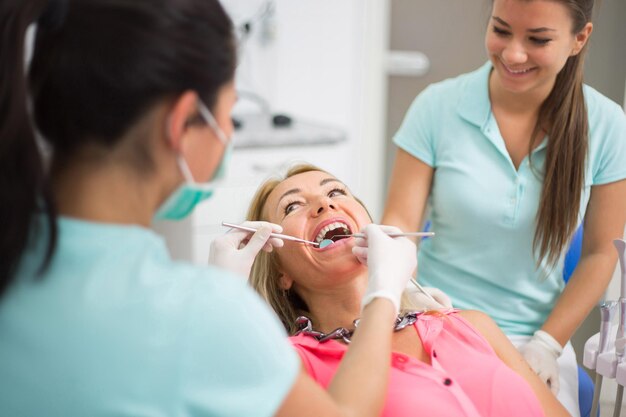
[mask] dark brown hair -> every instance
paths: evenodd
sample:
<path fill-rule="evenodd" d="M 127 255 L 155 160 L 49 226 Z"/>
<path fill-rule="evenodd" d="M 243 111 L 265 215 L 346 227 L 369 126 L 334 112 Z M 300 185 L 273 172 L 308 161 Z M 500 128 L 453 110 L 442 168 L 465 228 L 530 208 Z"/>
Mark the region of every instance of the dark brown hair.
<path fill-rule="evenodd" d="M 233 79 L 236 59 L 235 42 L 232 24 L 218 0 L 141 0 L 1 0 L 0 6 L 0 191 L 2 198 L 0 205 L 0 296 L 9 287 L 31 235 L 37 238 L 43 231 L 33 229 L 38 217 L 45 220 L 47 248 L 41 270 L 48 264 L 55 250 L 57 229 L 57 216 L 41 154 L 36 139 L 35 128 L 51 148 L 55 160 L 71 157 L 84 146 L 95 145 L 110 150 L 118 145 L 122 136 L 157 102 L 194 89 L 209 107 L 215 104 L 218 90 Z M 26 73 L 24 50 L 26 30 L 32 23 L 37 23 L 31 66 Z M 145 161 L 146 150 L 138 146 L 136 158 Z M 149 162 L 139 168 L 148 171 L 153 168 Z"/>

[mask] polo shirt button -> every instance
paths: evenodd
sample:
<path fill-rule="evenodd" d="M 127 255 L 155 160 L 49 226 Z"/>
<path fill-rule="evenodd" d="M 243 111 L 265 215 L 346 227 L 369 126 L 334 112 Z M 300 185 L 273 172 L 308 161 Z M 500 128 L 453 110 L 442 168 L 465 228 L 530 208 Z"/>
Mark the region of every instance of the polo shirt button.
<path fill-rule="evenodd" d="M 452 380 L 449 378 L 447 378 L 443 381 L 444 385 L 449 386 L 452 384 Z"/>
<path fill-rule="evenodd" d="M 433 357 L 437 358 L 435 357 L 437 357 L 436 351 L 433 350 Z"/>
<path fill-rule="evenodd" d="M 401 357 L 401 356 L 397 358 L 397 361 L 401 363 L 403 363 L 407 362 L 407 359 L 405 357 Z"/>

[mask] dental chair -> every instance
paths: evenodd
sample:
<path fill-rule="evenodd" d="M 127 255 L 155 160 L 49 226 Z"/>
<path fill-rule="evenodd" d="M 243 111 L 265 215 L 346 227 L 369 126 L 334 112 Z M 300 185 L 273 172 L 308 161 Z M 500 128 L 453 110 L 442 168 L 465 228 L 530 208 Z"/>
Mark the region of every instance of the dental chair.
<path fill-rule="evenodd" d="M 593 398 L 594 384 L 591 378 L 584 368 L 579 364 L 578 369 L 579 397 L 579 406 L 581 417 L 590 417 Z M 581 254 L 583 233 L 582 224 L 576 231 L 565 256 L 563 272 L 563 280 L 567 283 L 578 263 Z"/>

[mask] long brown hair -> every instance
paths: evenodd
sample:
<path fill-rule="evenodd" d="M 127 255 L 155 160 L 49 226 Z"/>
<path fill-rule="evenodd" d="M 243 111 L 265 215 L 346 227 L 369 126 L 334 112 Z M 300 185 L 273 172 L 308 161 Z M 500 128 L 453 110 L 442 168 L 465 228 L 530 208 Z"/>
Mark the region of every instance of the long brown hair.
<path fill-rule="evenodd" d="M 532 137 L 535 138 L 541 131 L 545 131 L 548 137 L 542 189 L 537 217 L 533 248 L 538 255 L 538 264 L 544 258 L 552 267 L 558 262 L 562 250 L 569 242 L 577 226 L 585 173 L 585 165 L 588 147 L 588 118 L 583 91 L 583 67 L 587 43 L 578 54 L 570 56 L 557 76 L 554 87 L 540 108 L 537 122 Z M 578 34 L 592 19 L 594 0 L 554 0 L 564 5 L 568 10 L 572 19 L 572 34 Z M 533 142 L 531 139 L 529 151 L 529 160 L 531 159 Z"/>
<path fill-rule="evenodd" d="M 279 261 L 275 251 L 268 253 L 261 251 L 257 256 L 253 264 L 249 280 L 250 285 L 266 300 L 277 314 L 289 334 L 293 334 L 298 330 L 295 325 L 296 318 L 301 315 L 309 315 L 308 307 L 302 298 L 293 290 L 285 291 L 279 286 L 280 268 Z M 271 178 L 260 186 L 250 204 L 247 215 L 247 220 L 255 221 L 262 220 L 267 221 L 265 213 L 265 207 L 269 196 L 276 187 L 285 180 L 298 174 L 315 171 L 322 172 L 332 175 L 326 171 L 310 164 L 298 164 L 290 168 L 283 177 Z M 405 291 L 401 301 L 401 307 L 403 311 L 420 309 Z M 366 208 L 358 198 L 354 197 L 356 201 Z"/>

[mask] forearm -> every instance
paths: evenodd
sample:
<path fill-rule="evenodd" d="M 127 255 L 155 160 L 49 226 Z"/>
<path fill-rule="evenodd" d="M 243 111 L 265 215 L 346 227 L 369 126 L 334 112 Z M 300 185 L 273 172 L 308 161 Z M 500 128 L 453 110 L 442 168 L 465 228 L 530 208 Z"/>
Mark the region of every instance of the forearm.
<path fill-rule="evenodd" d="M 329 393 L 345 412 L 345 415 L 362 416 L 376 416 L 380 415 L 386 396 L 391 359 L 391 352 L 392 330 L 395 317 L 395 308 L 389 300 L 382 298 L 377 298 L 368 304 L 364 309 L 359 326 L 355 332 L 350 346 L 328 388 Z"/>
<path fill-rule="evenodd" d="M 591 311 L 597 304 L 603 295 L 611 279 L 616 263 L 616 257 L 606 253 L 594 253 L 581 258 L 578 265 L 551 313 L 541 328 L 554 337 L 561 345 L 565 345 Z"/>

